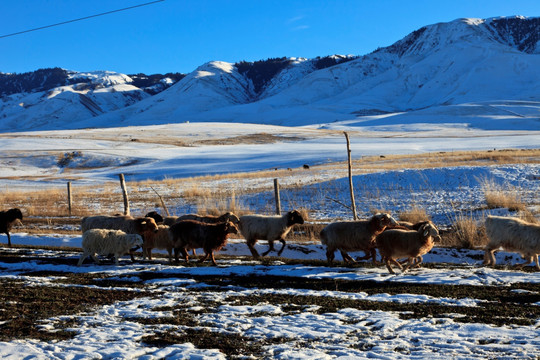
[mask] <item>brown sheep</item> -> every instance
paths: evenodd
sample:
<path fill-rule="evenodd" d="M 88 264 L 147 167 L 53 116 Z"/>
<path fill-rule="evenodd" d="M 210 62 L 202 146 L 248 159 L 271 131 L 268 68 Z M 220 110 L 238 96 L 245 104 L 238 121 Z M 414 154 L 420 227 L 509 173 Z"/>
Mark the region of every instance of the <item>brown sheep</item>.
<path fill-rule="evenodd" d="M 203 248 L 205 255 L 198 262 L 203 262 L 210 256 L 213 265 L 217 266 L 214 256 L 214 251 L 219 251 L 227 242 L 229 234 L 237 234 L 239 229 L 231 222 L 212 224 L 208 224 L 193 220 L 184 220 L 176 223 L 170 227 L 170 234 L 175 247 L 175 257 L 178 262 L 178 251 L 180 251 L 187 263 L 189 261 L 187 249 Z"/>
<path fill-rule="evenodd" d="M 151 231 L 147 231 L 143 232 L 144 241 L 143 248 L 143 261 L 147 256 L 149 260 L 152 260 L 152 249 L 162 249 L 167 250 L 169 257 L 169 263 L 172 263 L 172 253 L 174 248 L 174 244 L 170 236 L 169 226 L 163 225 L 158 225 L 158 232 Z"/>
<path fill-rule="evenodd" d="M 0 211 L 0 233 L 4 233 L 7 235 L 8 243 L 9 248 L 12 246 L 11 241 L 10 234 L 9 232 L 15 223 L 22 221 L 23 217 L 21 210 L 17 208 L 13 208 L 6 211 Z"/>
<path fill-rule="evenodd" d="M 422 256 L 431 250 L 434 245 L 434 241 L 440 241 L 440 237 L 437 229 L 432 223 L 426 223 L 416 231 L 412 230 L 393 229 L 382 232 L 376 238 L 376 245 L 381 255 L 382 259 L 390 273 L 395 273 L 391 267 L 391 263 L 396 264 L 403 272 L 407 270 L 413 265 L 418 266 L 423 261 Z M 405 269 L 396 259 L 408 257 L 408 264 Z"/>
<path fill-rule="evenodd" d="M 364 251 L 365 256 L 358 260 L 366 260 L 370 258 L 376 263 L 375 237 L 382 232 L 389 226 L 394 226 L 398 223 L 388 214 L 382 213 L 374 215 L 370 220 L 348 221 L 331 223 L 322 230 L 320 234 L 321 243 L 327 246 L 326 256 L 330 266 L 335 258 L 334 251 L 339 250 L 345 262 L 356 262 L 346 251 Z"/>
<path fill-rule="evenodd" d="M 231 212 L 227 212 L 219 216 L 209 215 L 188 214 L 180 216 L 168 216 L 164 218 L 163 223 L 165 225 L 171 226 L 179 221 L 186 220 L 192 220 L 199 221 L 205 223 L 209 223 L 213 224 L 217 223 L 230 221 L 237 225 L 238 225 L 239 219 L 235 214 Z M 193 256 L 196 256 L 196 250 L 192 249 Z"/>

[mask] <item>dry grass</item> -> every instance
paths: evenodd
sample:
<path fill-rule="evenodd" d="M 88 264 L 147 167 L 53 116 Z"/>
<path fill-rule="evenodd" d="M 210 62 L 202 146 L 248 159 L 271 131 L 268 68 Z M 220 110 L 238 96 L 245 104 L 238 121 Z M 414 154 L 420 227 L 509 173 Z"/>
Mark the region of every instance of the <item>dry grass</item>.
<path fill-rule="evenodd" d="M 398 212 L 398 216 L 401 221 L 405 221 L 410 222 L 414 224 L 415 223 L 431 220 L 430 216 L 426 213 L 425 209 L 416 206 L 412 206 L 408 211 Z"/>
<path fill-rule="evenodd" d="M 484 226 L 480 225 L 480 223 L 471 216 L 467 216 L 463 214 L 459 214 L 454 217 L 451 230 L 445 238 L 445 243 L 442 245 L 462 248 L 473 249 L 487 244 L 487 239 Z"/>
<path fill-rule="evenodd" d="M 455 166 L 478 166 L 498 164 L 515 164 L 538 163 L 540 159 L 540 149 L 503 149 L 499 150 L 475 151 L 437 152 L 408 155 L 391 155 L 363 157 L 362 159 L 353 161 L 353 166 L 355 169 L 372 170 L 393 170 L 407 168 L 412 169 L 431 168 Z"/>
<path fill-rule="evenodd" d="M 482 185 L 487 206 L 489 209 L 498 208 L 507 208 L 511 211 L 523 211 L 526 209 L 526 205 L 521 201 L 518 190 L 509 185 L 502 185 L 498 184 L 492 180 L 484 179 Z"/>
<path fill-rule="evenodd" d="M 274 178 L 287 179 L 303 179 L 305 174 L 310 174 L 309 178 L 317 182 L 317 171 L 331 172 L 334 176 L 346 176 L 346 164 L 342 162 L 322 165 L 311 165 L 309 169 L 273 169 L 264 171 L 226 174 L 178 179 L 172 179 L 132 182 L 127 183 L 130 200 L 140 211 L 161 206 L 160 201 L 153 189 L 166 195 L 165 202 L 168 207 L 181 201 L 193 205 L 200 214 L 220 214 L 230 210 L 240 215 L 252 211 L 248 205 L 237 200 L 244 195 L 256 192 L 272 190 Z M 514 163 L 540 163 L 540 148 L 530 150 L 508 150 L 469 152 L 465 151 L 408 155 L 393 155 L 364 157 L 353 162 L 354 174 L 385 170 L 392 170 L 406 168 L 431 168 L 439 166 L 466 166 Z M 67 190 L 60 188 L 48 188 L 43 190 L 21 191 L 13 191 L 5 190 L 0 193 L 0 209 L 19 207 L 26 216 L 38 216 L 59 217 L 68 215 Z M 93 186 L 77 186 L 74 181 L 72 212 L 73 216 L 85 216 L 103 213 L 113 214 L 124 212 L 122 196 L 117 181 Z M 499 187 L 486 181 L 485 189 L 486 201 L 489 207 L 507 207 L 511 209 L 525 210 L 516 190 L 509 187 Z M 400 219 L 414 222 L 429 219 L 429 215 L 413 206 L 410 210 L 399 214 Z M 286 184 L 281 184 L 282 189 L 304 186 L 306 182 L 294 180 Z M 305 206 L 300 203 L 296 206 L 294 199 L 286 199 L 293 207 Z M 314 207 L 318 205 L 316 199 L 322 194 L 313 194 Z M 268 204 L 267 212 L 272 213 L 274 204 Z M 372 195 L 376 198 L 381 195 L 376 192 Z"/>

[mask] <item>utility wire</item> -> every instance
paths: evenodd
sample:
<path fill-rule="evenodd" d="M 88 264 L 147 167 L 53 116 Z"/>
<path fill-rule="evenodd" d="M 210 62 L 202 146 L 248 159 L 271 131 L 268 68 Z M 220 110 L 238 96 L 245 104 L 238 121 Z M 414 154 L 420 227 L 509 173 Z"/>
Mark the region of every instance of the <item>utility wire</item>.
<path fill-rule="evenodd" d="M 157 0 L 133 6 L 101 13 L 84 17 L 53 24 L 36 28 L 22 31 L 5 35 L 1 35 L 0 38 L 4 38 L 22 34 L 25 33 L 36 31 L 48 28 L 66 24 L 75 22 L 92 18 L 110 14 L 114 13 L 128 10 L 149 5 L 156 3 L 166 1 L 164 0 Z"/>

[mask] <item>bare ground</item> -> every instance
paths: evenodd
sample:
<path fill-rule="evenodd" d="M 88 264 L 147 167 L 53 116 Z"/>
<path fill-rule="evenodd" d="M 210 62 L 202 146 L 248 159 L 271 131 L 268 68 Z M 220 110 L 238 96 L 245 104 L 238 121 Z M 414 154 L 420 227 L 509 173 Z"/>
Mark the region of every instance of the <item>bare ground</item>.
<path fill-rule="evenodd" d="M 195 276 L 176 273 L 159 273 L 149 270 L 130 275 L 141 279 L 137 282 L 123 280 L 117 276 L 110 278 L 104 273 L 75 273 L 60 271 L 35 272 L 29 271 L 19 274 L 17 279 L 1 279 L 2 291 L 0 295 L 0 341 L 9 341 L 17 339 L 37 339 L 42 341 L 65 340 L 77 335 L 78 315 L 91 313 L 100 306 L 142 297 L 163 297 L 163 292 L 152 289 L 147 280 L 170 278 L 187 278 L 212 287 L 192 287 L 181 290 L 196 295 L 205 292 L 205 296 L 198 297 L 200 311 L 186 310 L 193 305 L 179 303 L 166 309 L 157 307 L 148 311 L 170 311 L 174 315 L 167 317 L 144 317 L 124 319 L 148 325 L 172 325 L 170 332 L 157 327 L 155 332 L 142 338 L 142 344 L 160 347 L 190 342 L 199 348 L 219 349 L 229 358 L 250 354 L 258 358 L 264 358 L 264 345 L 290 341 L 290 339 L 275 338 L 262 341 L 239 335 L 225 335 L 217 329 L 203 327 L 199 320 L 200 314 L 211 313 L 224 304 L 236 306 L 266 304 L 280 304 L 286 315 L 309 311 L 319 314 L 330 313 L 347 308 L 363 310 L 393 312 L 403 319 L 451 319 L 458 322 L 490 324 L 494 326 L 510 325 L 534 325 L 540 316 L 540 284 L 521 283 L 508 286 L 484 286 L 413 284 L 393 282 L 351 281 L 328 279 L 312 279 L 276 276 Z M 451 306 L 434 303 L 417 304 L 348 299 L 316 295 L 260 294 L 249 296 L 230 296 L 223 300 L 207 295 L 212 292 L 218 293 L 228 291 L 232 287 L 250 289 L 300 289 L 340 291 L 349 293 L 362 292 L 370 294 L 423 294 L 437 298 L 468 299 L 472 298 L 481 300 L 477 306 Z M 0 263 L 7 263 L 33 261 L 45 264 L 75 264 L 76 260 L 70 251 L 57 250 L 56 255 L 37 255 L 30 249 L 16 253 L 0 250 Z M 52 278 L 52 283 L 45 286 L 37 285 L 29 286 L 24 281 L 24 277 L 41 278 Z M 55 331 L 47 331 L 40 327 L 44 320 L 59 317 L 63 319 L 55 324 Z M 320 261 L 302 261 L 304 265 L 321 266 Z M 368 343 L 359 345 L 370 347 Z M 352 323 L 358 320 L 350 319 Z"/>

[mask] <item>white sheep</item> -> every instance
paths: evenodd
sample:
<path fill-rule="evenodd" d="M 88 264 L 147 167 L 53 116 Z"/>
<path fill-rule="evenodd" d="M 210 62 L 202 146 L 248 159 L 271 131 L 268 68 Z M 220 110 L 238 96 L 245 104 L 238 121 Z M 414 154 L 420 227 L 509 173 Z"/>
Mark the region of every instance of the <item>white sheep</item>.
<path fill-rule="evenodd" d="M 348 221 L 331 223 L 324 228 L 320 234 L 320 240 L 322 244 L 327 246 L 326 254 L 329 266 L 335 258 L 334 251 L 339 250 L 345 262 L 350 262 L 354 263 L 356 261 L 346 252 L 351 251 L 364 251 L 365 256 L 358 260 L 365 260 L 371 257 L 374 263 L 376 262 L 375 237 L 382 232 L 389 226 L 394 226 L 398 223 L 388 214 L 381 213 L 374 215 L 370 220 Z"/>
<path fill-rule="evenodd" d="M 85 259 L 90 255 L 96 263 L 100 263 L 95 254 L 104 255 L 114 254 L 116 266 L 119 264 L 119 257 L 128 252 L 132 248 L 138 246 L 142 246 L 143 240 L 141 236 L 137 234 L 127 234 L 120 230 L 98 229 L 91 229 L 84 232 L 82 238 L 82 245 L 83 253 L 79 259 L 77 266 L 81 266 Z"/>
<path fill-rule="evenodd" d="M 81 222 L 81 231 L 84 232 L 91 229 L 102 229 L 121 230 L 129 234 L 138 234 L 144 237 L 143 233 L 152 231 L 156 232 L 158 228 L 154 219 L 150 217 L 144 217 L 134 218 L 130 216 L 98 216 L 84 217 Z M 134 248 L 130 253 L 132 261 L 134 261 Z"/>
<path fill-rule="evenodd" d="M 518 218 L 495 216 L 488 216 L 485 222 L 486 232 L 489 242 L 485 247 L 484 265 L 493 265 L 497 264 L 493 253 L 501 248 L 506 251 L 519 253 L 527 261 L 524 263 L 515 266 L 521 268 L 535 261 L 537 270 L 540 270 L 540 265 L 538 261 L 538 255 L 540 252 L 540 225 L 529 223 Z"/>
<path fill-rule="evenodd" d="M 304 220 L 301 214 L 296 210 L 292 210 L 281 216 L 249 215 L 241 215 L 238 228 L 246 240 L 249 248 L 254 258 L 258 258 L 259 254 L 254 246 L 258 240 L 267 240 L 269 244 L 269 250 L 262 254 L 264 256 L 274 249 L 273 241 L 277 240 L 282 243 L 282 247 L 276 255 L 280 256 L 286 245 L 285 238 L 290 231 L 293 225 L 298 224 L 303 224 Z"/>
<path fill-rule="evenodd" d="M 152 249 L 158 249 L 167 250 L 169 257 L 169 263 L 172 263 L 172 252 L 174 248 L 174 243 L 170 235 L 169 230 L 169 226 L 163 225 L 158 225 L 158 229 L 157 232 L 151 231 L 147 231 L 143 232 L 144 239 L 143 250 L 143 261 L 147 256 L 149 260 L 152 260 Z"/>
<path fill-rule="evenodd" d="M 432 223 L 426 223 L 417 230 L 390 229 L 384 231 L 377 236 L 375 242 L 383 261 L 390 273 L 394 273 L 391 267 L 391 263 L 396 264 L 403 272 L 407 270 L 413 265 L 418 266 L 423 260 L 422 256 L 432 249 L 435 241 L 441 240 L 438 230 Z M 396 260 L 401 258 L 408 258 L 408 264 L 404 270 L 403 266 Z"/>

